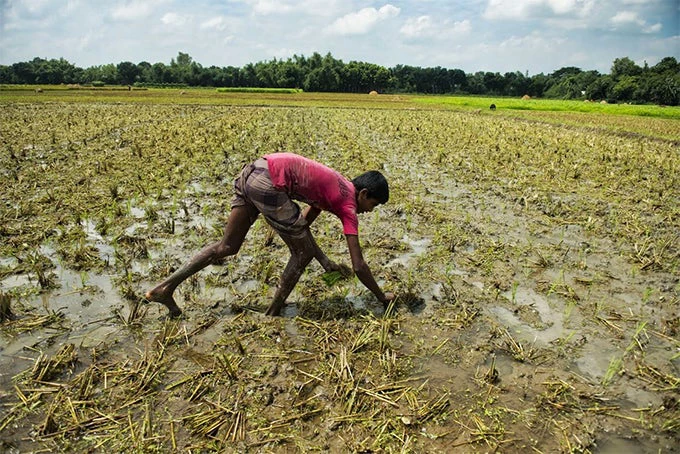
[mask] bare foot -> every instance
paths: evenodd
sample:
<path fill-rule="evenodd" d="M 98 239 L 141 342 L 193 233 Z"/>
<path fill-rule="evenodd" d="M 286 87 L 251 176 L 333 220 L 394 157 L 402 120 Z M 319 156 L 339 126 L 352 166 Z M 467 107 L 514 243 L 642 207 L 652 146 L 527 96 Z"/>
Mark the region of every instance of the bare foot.
<path fill-rule="evenodd" d="M 168 294 L 164 292 L 162 288 L 157 287 L 145 293 L 145 298 L 149 301 L 160 303 L 164 305 L 168 308 L 170 317 L 173 318 L 179 317 L 182 313 L 181 309 L 177 305 L 174 300 L 172 294 Z"/>
<path fill-rule="evenodd" d="M 265 314 L 271 316 L 280 316 L 281 314 L 282 309 L 284 308 L 286 304 L 284 303 L 276 303 L 272 302 Z"/>

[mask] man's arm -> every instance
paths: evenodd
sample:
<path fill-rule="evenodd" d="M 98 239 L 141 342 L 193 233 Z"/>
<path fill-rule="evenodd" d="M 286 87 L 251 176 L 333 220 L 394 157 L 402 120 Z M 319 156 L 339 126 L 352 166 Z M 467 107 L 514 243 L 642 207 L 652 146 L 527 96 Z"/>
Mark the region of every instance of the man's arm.
<path fill-rule="evenodd" d="M 310 205 L 311 206 L 307 206 L 303 212 L 303 216 L 307 222 L 307 224 L 311 226 L 311 225 L 318 216 L 320 214 L 321 210 L 318 208 L 314 207 Z"/>
<path fill-rule="evenodd" d="M 364 260 L 360 244 L 357 235 L 346 235 L 349 250 L 353 269 L 356 275 L 359 279 L 376 297 L 385 307 L 395 296 L 391 293 L 384 293 L 376 282 L 368 265 Z"/>
<path fill-rule="evenodd" d="M 343 265 L 339 265 L 330 260 L 319 247 L 310 231 L 310 235 L 315 251 L 315 259 L 319 262 L 326 272 L 336 271 L 340 271 L 343 275 L 347 275 L 351 274 L 347 266 Z M 319 215 L 321 211 L 320 209 L 312 206 L 309 206 L 304 209 L 303 215 L 309 227 Z"/>

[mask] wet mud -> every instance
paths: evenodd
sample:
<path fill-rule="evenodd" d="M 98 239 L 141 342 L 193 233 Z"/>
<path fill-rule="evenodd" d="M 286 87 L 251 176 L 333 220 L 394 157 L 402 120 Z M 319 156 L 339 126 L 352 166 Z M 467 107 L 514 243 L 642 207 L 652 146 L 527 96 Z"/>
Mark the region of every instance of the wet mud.
<path fill-rule="evenodd" d="M 5 452 L 103 450 L 209 452 L 516 452 L 677 453 L 680 429 L 680 351 L 678 223 L 680 157 L 673 143 L 556 126 L 454 112 L 409 112 L 389 110 L 51 104 L 44 106 L 12 105 L 0 114 L 5 134 L 0 291 L 11 304 L 13 317 L 0 323 L 0 446 Z M 164 306 L 143 301 L 143 293 L 220 235 L 228 212 L 232 180 L 242 165 L 261 154 L 286 149 L 323 161 L 350 177 L 370 168 L 382 169 L 391 183 L 390 203 L 360 217 L 363 252 L 381 286 L 401 296 L 388 313 L 354 277 L 327 284 L 318 263 L 310 264 L 280 317 L 263 316 L 288 257 L 285 245 L 257 220 L 239 254 L 204 270 L 181 285 L 174 296 L 185 314 L 171 321 Z M 319 244 L 334 261 L 349 262 L 338 220 L 326 213 L 311 227 Z"/>

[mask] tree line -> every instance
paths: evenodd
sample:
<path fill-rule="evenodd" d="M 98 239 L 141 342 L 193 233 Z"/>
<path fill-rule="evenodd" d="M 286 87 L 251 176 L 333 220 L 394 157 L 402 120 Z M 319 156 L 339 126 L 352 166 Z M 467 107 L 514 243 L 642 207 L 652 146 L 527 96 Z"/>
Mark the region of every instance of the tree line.
<path fill-rule="evenodd" d="M 564 67 L 546 75 L 542 73 L 533 76 L 520 72 L 484 72 L 466 73 L 459 69 L 398 65 L 388 68 L 372 63 L 352 61 L 345 63 L 329 54 L 323 56 L 316 52 L 309 57 L 295 55 L 291 58 L 249 63 L 242 67 L 205 67 L 195 61 L 186 53 L 180 52 L 169 64 L 141 62 L 136 64 L 128 61 L 118 63 L 79 68 L 64 59 L 49 59 L 35 58 L 30 61 L 0 66 L 0 84 L 70 84 L 95 85 L 99 84 L 170 87 L 230 87 L 297 88 L 312 92 L 391 93 L 455 94 L 540 97 L 558 99 L 587 99 L 611 102 L 650 103 L 675 106 L 680 104 L 680 63 L 673 57 L 666 57 L 654 66 L 640 66 L 627 57 L 614 59 L 609 75 L 592 70 L 585 71 L 576 67 Z"/>

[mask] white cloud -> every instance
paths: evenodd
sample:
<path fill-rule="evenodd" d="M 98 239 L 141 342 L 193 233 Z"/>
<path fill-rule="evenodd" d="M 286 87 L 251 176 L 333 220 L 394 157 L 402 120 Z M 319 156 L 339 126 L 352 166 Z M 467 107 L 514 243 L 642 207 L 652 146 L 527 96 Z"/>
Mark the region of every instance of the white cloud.
<path fill-rule="evenodd" d="M 448 21 L 438 22 L 428 15 L 415 18 L 409 18 L 400 29 L 401 34 L 408 38 L 439 37 L 449 37 L 452 35 L 461 35 L 468 34 L 472 29 L 470 20 L 457 21 L 452 23 Z"/>
<path fill-rule="evenodd" d="M 153 12 L 156 2 L 134 1 L 119 5 L 112 9 L 111 16 L 115 19 L 126 21 L 134 21 L 148 17 Z"/>
<path fill-rule="evenodd" d="M 490 0 L 483 14 L 484 18 L 492 20 L 515 19 L 528 19 L 538 17 L 543 17 L 552 15 L 585 17 L 592 12 L 595 5 L 595 0 Z"/>
<path fill-rule="evenodd" d="M 293 2 L 297 5 L 300 5 L 298 12 L 309 15 L 322 16 L 332 16 L 337 14 L 346 4 L 343 0 L 306 0 L 302 1 Z"/>
<path fill-rule="evenodd" d="M 334 13 L 337 9 L 339 4 L 342 4 L 337 0 L 305 0 L 301 1 L 291 0 L 247 0 L 247 3 L 251 5 L 254 14 L 259 15 L 269 15 L 292 14 L 319 16 L 326 16 Z"/>
<path fill-rule="evenodd" d="M 464 20 L 459 22 L 454 22 L 453 26 L 451 27 L 451 31 L 457 34 L 465 34 L 469 33 L 472 29 L 471 22 L 468 20 Z"/>
<path fill-rule="evenodd" d="M 207 30 L 212 29 L 220 31 L 223 31 L 229 28 L 229 22 L 224 16 L 218 16 L 203 22 L 200 24 L 200 28 Z"/>
<path fill-rule="evenodd" d="M 656 23 L 656 24 L 649 26 L 647 26 L 643 27 L 643 32 L 648 34 L 659 33 L 662 29 L 663 27 L 661 23 Z"/>
<path fill-rule="evenodd" d="M 500 42 L 499 47 L 501 51 L 523 51 L 530 54 L 533 53 L 542 53 L 551 51 L 564 45 L 565 41 L 562 39 L 549 39 L 537 33 L 533 33 L 525 36 L 513 36 Z"/>
<path fill-rule="evenodd" d="M 49 0 L 18 0 L 16 1 L 0 1 L 0 30 L 11 31 L 18 31 L 26 29 L 45 28 L 51 23 L 51 19 L 54 14 L 54 5 L 50 5 Z"/>
<path fill-rule="evenodd" d="M 330 27 L 329 31 L 334 34 L 345 35 L 353 35 L 364 34 L 370 31 L 378 23 L 399 15 L 400 9 L 390 4 L 386 4 L 379 9 L 371 8 L 364 8 L 356 12 L 348 14 L 336 20 Z"/>
<path fill-rule="evenodd" d="M 68 0 L 64 11 L 66 14 L 77 13 L 78 8 L 82 7 L 81 6 L 81 1 L 79 0 Z"/>
<path fill-rule="evenodd" d="M 624 11 L 617 13 L 613 18 L 612 16 L 611 22 L 616 25 L 621 24 L 634 23 L 638 23 L 639 21 L 637 14 L 633 12 L 629 11 Z"/>
<path fill-rule="evenodd" d="M 49 0 L 18 0 L 20 1 L 10 2 L 10 7 L 21 13 L 25 15 L 36 17 L 40 17 L 47 13 L 49 9 L 50 4 Z"/>
<path fill-rule="evenodd" d="M 524 0 L 520 1 L 506 0 L 490 0 L 483 14 L 485 18 L 493 20 L 512 19 L 520 19 L 525 18 L 529 10 L 536 5 L 540 2 L 533 0 L 528 1 Z"/>
<path fill-rule="evenodd" d="M 658 23 L 650 25 L 635 12 L 629 11 L 621 11 L 613 16 L 609 21 L 618 29 L 625 29 L 629 28 L 638 29 L 644 33 L 650 34 L 653 33 L 658 33 L 662 28 L 662 24 Z"/>
<path fill-rule="evenodd" d="M 286 4 L 282 2 L 274 0 L 259 0 L 254 3 L 253 7 L 253 11 L 257 14 L 263 15 L 278 14 L 290 12 L 292 8 L 291 5 Z"/>
<path fill-rule="evenodd" d="M 77 47 L 79 51 L 82 51 L 88 48 L 92 39 L 92 37 L 91 33 L 86 33 L 80 37 L 77 42 Z"/>
<path fill-rule="evenodd" d="M 400 32 L 404 35 L 408 37 L 416 37 L 426 35 L 433 31 L 434 27 L 433 22 L 430 16 L 421 16 L 417 18 L 409 18 L 403 26 L 401 27 Z"/>
<path fill-rule="evenodd" d="M 576 0 L 547 0 L 547 5 L 554 13 L 559 15 L 571 13 L 571 12 L 580 10 L 584 3 Z"/>
<path fill-rule="evenodd" d="M 179 14 L 174 12 L 169 12 L 162 16 L 161 21 L 163 24 L 175 27 L 179 27 L 183 26 L 189 22 L 189 17 L 184 15 Z"/>

